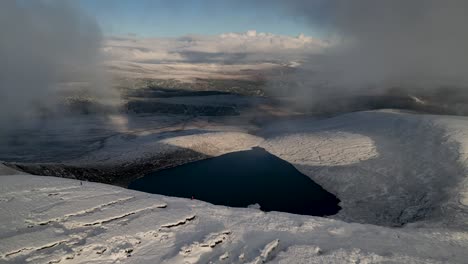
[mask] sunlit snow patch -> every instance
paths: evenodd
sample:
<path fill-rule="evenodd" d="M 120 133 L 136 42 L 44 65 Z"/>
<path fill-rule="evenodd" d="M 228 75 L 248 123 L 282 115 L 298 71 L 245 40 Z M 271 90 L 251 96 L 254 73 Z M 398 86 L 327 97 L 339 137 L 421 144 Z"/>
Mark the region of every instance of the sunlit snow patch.
<path fill-rule="evenodd" d="M 337 166 L 348 165 L 371 159 L 377 157 L 378 153 L 373 140 L 366 136 L 352 133 L 337 131 L 331 132 L 322 132 L 311 134 L 296 134 L 273 138 L 263 145 L 269 152 L 285 159 L 294 164 L 304 164 L 314 166 Z M 288 146 L 286 149 L 285 144 Z"/>

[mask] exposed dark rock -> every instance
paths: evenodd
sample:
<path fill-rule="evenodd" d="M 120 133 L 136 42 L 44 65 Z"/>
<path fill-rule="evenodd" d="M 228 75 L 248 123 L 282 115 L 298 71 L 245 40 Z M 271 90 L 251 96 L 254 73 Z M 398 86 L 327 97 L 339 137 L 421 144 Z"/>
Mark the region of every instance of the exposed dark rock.
<path fill-rule="evenodd" d="M 209 158 L 210 156 L 189 150 L 181 150 L 166 155 L 163 157 L 159 157 L 142 161 L 117 165 L 93 166 L 81 165 L 83 166 L 59 163 L 3 163 L 8 167 L 35 175 L 51 176 L 74 179 L 86 181 L 97 182 L 125 187 L 134 180 L 139 178 L 152 171 L 169 168 L 190 162 Z"/>
<path fill-rule="evenodd" d="M 141 100 L 135 100 L 129 101 L 126 105 L 126 110 L 131 113 L 148 113 L 171 114 L 181 115 L 204 116 L 230 116 L 239 115 L 239 113 L 235 107 L 231 106 L 224 106 L 202 105 L 180 104 L 173 104 L 160 102 Z"/>
<path fill-rule="evenodd" d="M 130 90 L 126 92 L 126 97 L 150 98 L 167 98 L 174 97 L 197 96 L 202 96 L 221 95 L 225 95 L 230 94 L 229 92 L 217 91 L 202 91 L 192 90 L 174 89 L 170 89 L 162 87 L 156 86 L 155 87 L 151 86 L 152 87 L 148 87 L 139 89 Z"/>

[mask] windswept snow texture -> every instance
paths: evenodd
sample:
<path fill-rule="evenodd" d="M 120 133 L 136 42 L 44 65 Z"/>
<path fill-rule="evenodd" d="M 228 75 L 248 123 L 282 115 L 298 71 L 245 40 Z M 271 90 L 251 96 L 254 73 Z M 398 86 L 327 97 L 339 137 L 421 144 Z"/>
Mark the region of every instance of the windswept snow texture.
<path fill-rule="evenodd" d="M 277 122 L 252 135 L 229 126 L 212 130 L 200 127 L 194 135 L 184 130 L 163 132 L 143 131 L 128 139 L 118 136 L 109 139 L 96 151 L 92 151 L 74 162 L 136 163 L 141 158 L 165 157 L 174 148 L 214 156 L 258 146 L 287 161 L 341 200 L 342 210 L 331 219 L 272 212 L 265 213 L 253 208 L 237 209 L 211 205 L 203 202 L 142 193 L 106 185 L 56 178 L 14 174 L 10 169 L 0 168 L 0 179 L 0 263 L 197 263 L 365 263 L 465 263 L 468 258 L 468 177 L 468 117 L 421 115 L 387 110 L 352 113 L 322 120 L 304 118 Z"/>
<path fill-rule="evenodd" d="M 92 150 L 72 161 L 75 166 L 93 166 L 104 165 L 113 167 L 124 166 L 140 166 L 147 162 L 166 161 L 168 167 L 259 146 L 291 164 L 340 200 L 341 211 L 332 217 L 344 221 L 390 226 L 414 225 L 427 227 L 440 225 L 461 229 L 468 229 L 468 179 L 467 175 L 468 159 L 468 117 L 425 115 L 387 110 L 351 113 L 327 119 L 301 118 L 273 123 L 261 130 L 220 123 L 215 124 L 201 120 L 184 124 L 167 123 L 167 129 L 159 123 L 159 119 L 140 119 L 135 129 L 130 121 L 130 132 L 109 137 L 100 144 L 97 150 Z M 142 129 L 145 123 L 151 128 Z M 185 155 L 191 152 L 195 155 Z"/>
<path fill-rule="evenodd" d="M 0 176 L 0 263 L 229 263 L 431 263 L 467 263 L 468 235 L 464 232 L 441 228 L 414 228 L 406 227 L 398 229 L 368 225 L 347 223 L 336 220 L 279 213 L 265 213 L 255 209 L 237 209 L 211 205 L 203 202 L 142 193 L 113 186 L 59 178 L 24 175 Z"/>
<path fill-rule="evenodd" d="M 468 187 L 466 174 L 468 119 L 456 117 L 421 115 L 385 110 L 353 113 L 323 120 L 303 119 L 278 123 L 267 128 L 263 133 L 265 141 L 260 145 L 271 153 L 291 163 L 300 171 L 314 180 L 328 191 L 334 193 L 341 201 L 342 210 L 334 217 L 348 221 L 393 226 L 398 226 L 423 220 L 428 224 L 432 222 L 442 222 L 447 225 L 467 227 L 467 209 L 466 196 Z"/>

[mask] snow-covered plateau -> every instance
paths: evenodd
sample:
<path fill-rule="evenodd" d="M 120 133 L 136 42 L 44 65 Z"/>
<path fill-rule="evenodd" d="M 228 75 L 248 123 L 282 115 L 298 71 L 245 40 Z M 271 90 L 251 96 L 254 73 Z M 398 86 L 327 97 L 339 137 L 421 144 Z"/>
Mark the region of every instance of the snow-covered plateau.
<path fill-rule="evenodd" d="M 468 117 L 427 115 L 388 110 L 351 113 L 325 119 L 301 117 L 284 121 L 280 120 L 258 130 L 232 125 L 208 125 L 193 127 L 192 123 L 177 131 L 139 130 L 128 137 L 119 135 L 110 137 L 97 148 L 69 161 L 75 164 L 93 163 L 117 164 L 122 162 L 133 163 L 140 159 L 160 158 L 183 150 L 201 154 L 201 159 L 258 146 L 287 161 L 341 200 L 342 211 L 329 218 L 296 215 L 277 212 L 266 213 L 254 208 L 231 208 L 212 205 L 205 202 L 143 193 L 105 184 L 43 176 L 24 175 L 9 168 L 0 167 L 0 227 L 0 263 L 266 263 L 468 263 Z"/>

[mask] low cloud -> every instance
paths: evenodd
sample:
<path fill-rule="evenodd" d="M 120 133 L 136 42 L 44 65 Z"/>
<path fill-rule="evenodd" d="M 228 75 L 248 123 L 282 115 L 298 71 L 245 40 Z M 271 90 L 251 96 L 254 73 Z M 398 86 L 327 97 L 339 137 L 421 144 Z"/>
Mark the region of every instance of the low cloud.
<path fill-rule="evenodd" d="M 81 10 L 68 1 L 23 1 L 5 0 L 0 2 L 0 33 L 1 37 L 0 46 L 0 122 L 3 129 L 25 122 L 30 122 L 38 113 L 52 111 L 61 102 L 60 97 L 67 93 L 76 93 L 108 100 L 112 93 L 106 84 L 105 75 L 100 67 L 102 35 L 96 21 Z"/>
<path fill-rule="evenodd" d="M 311 27 L 321 29 L 323 37 L 331 43 L 320 57 L 309 57 L 309 63 L 303 68 L 304 72 L 293 77 L 304 85 L 300 97 L 309 91 L 311 98 L 320 93 L 328 93 L 343 94 L 359 92 L 371 93 L 382 92 L 395 87 L 408 91 L 430 93 L 442 87 L 457 87 L 461 89 L 468 87 L 468 30 L 467 1 L 459 0 L 440 1 L 436 0 L 398 0 L 386 1 L 364 0 L 349 1 L 343 0 L 312 0 L 268 1 L 259 0 L 252 3 L 258 8 L 266 7 L 275 9 L 284 16 L 306 18 Z"/>
<path fill-rule="evenodd" d="M 306 54 L 312 54 L 320 52 L 328 44 L 320 40 L 302 35 L 295 37 L 278 35 L 267 33 L 259 33 L 254 30 L 243 33 L 227 33 L 215 36 L 205 36 L 197 35 L 185 36 L 177 38 L 149 38 L 127 37 L 117 37 L 107 38 L 104 50 L 108 60 L 117 60 L 135 62 L 149 62 L 153 63 L 176 62 L 209 63 L 211 62 L 222 63 L 227 63 L 260 61 L 284 60 L 302 57 Z"/>

